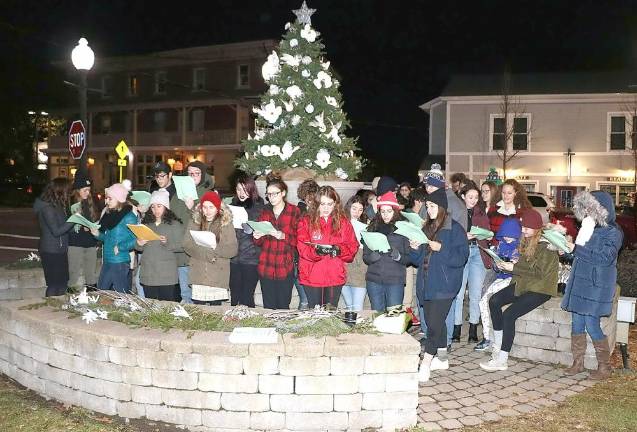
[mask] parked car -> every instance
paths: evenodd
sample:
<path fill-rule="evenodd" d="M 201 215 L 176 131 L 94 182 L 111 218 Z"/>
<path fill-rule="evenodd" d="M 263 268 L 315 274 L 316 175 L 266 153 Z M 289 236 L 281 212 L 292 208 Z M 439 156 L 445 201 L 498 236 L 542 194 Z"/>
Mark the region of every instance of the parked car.
<path fill-rule="evenodd" d="M 541 193 L 535 192 L 528 192 L 527 196 L 533 207 L 537 211 L 541 214 L 544 225 L 550 221 L 550 212 L 555 209 L 555 205 L 551 199 L 551 198 Z"/>
<path fill-rule="evenodd" d="M 637 243 L 637 231 L 635 223 L 635 213 L 621 208 L 616 208 L 616 222 L 621 228 L 624 234 L 623 243 L 623 247 L 634 247 Z M 575 239 L 579 230 L 580 225 L 573 213 L 572 209 L 561 208 L 553 209 L 550 213 L 550 219 L 551 223 L 558 223 L 566 227 L 568 235 Z"/>

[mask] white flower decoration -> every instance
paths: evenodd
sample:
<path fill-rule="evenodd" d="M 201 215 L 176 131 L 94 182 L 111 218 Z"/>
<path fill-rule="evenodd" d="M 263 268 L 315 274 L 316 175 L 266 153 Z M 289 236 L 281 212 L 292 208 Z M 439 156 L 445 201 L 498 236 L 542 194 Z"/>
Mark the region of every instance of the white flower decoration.
<path fill-rule="evenodd" d="M 321 62 L 321 67 L 325 70 L 327 70 L 329 68 L 330 64 L 330 62 L 328 61 L 326 62 Z"/>
<path fill-rule="evenodd" d="M 294 108 L 294 105 L 292 101 L 286 102 L 284 101 L 283 103 L 287 112 L 291 112 Z"/>
<path fill-rule="evenodd" d="M 258 114 L 268 121 L 271 124 L 275 124 L 282 112 L 282 108 L 280 106 L 276 106 L 272 98 L 269 103 L 265 105 L 261 110 L 257 110 L 257 115 Z"/>
<path fill-rule="evenodd" d="M 333 126 L 332 127 L 330 131 L 326 136 L 331 139 L 337 144 L 341 144 L 342 140 L 340 136 L 339 135 L 337 127 Z"/>
<path fill-rule="evenodd" d="M 291 39 L 289 43 L 290 47 L 294 48 L 294 47 L 298 46 L 298 41 L 295 37 L 294 39 Z"/>
<path fill-rule="evenodd" d="M 304 56 L 301 61 L 303 63 L 301 64 L 307 65 L 311 63 L 312 61 L 311 57 L 309 56 Z"/>
<path fill-rule="evenodd" d="M 293 164 L 292 165 L 293 169 L 294 168 L 298 167 L 298 165 L 299 164 L 295 163 Z"/>
<path fill-rule="evenodd" d="M 288 159 L 292 156 L 295 151 L 299 149 L 299 146 L 293 146 L 291 142 L 290 141 L 286 141 L 282 147 L 281 152 L 279 156 L 284 161 Z"/>
<path fill-rule="evenodd" d="M 302 74 L 303 77 L 306 78 L 310 77 L 311 73 L 306 69 L 304 69 L 301 74 Z"/>
<path fill-rule="evenodd" d="M 276 76 L 280 71 L 280 67 L 278 54 L 274 50 L 267 58 L 266 62 L 262 65 L 262 76 L 266 82 L 270 80 Z"/>
<path fill-rule="evenodd" d="M 88 309 L 84 314 L 83 313 L 82 320 L 84 320 L 86 324 L 90 324 L 91 323 L 98 319 L 98 315 L 92 310 Z"/>
<path fill-rule="evenodd" d="M 182 305 L 176 305 L 172 313 L 170 314 L 176 317 L 178 317 L 192 319 L 188 312 L 186 311 Z"/>
<path fill-rule="evenodd" d="M 305 111 L 309 114 L 313 113 L 314 111 L 314 106 L 312 104 L 308 104 L 305 108 Z"/>
<path fill-rule="evenodd" d="M 262 140 L 265 136 L 266 135 L 265 130 L 258 128 L 254 131 L 255 133 L 254 140 L 258 141 Z"/>
<path fill-rule="evenodd" d="M 329 164 L 331 164 L 329 152 L 326 149 L 322 148 L 317 153 L 316 158 L 317 159 L 313 162 L 324 170 Z"/>
<path fill-rule="evenodd" d="M 272 171 L 272 170 L 268 168 L 267 170 L 266 168 L 264 174 L 267 175 Z"/>
<path fill-rule="evenodd" d="M 272 84 L 269 89 L 269 94 L 272 95 L 278 95 L 280 91 L 280 90 L 279 86 Z"/>
<path fill-rule="evenodd" d="M 281 61 L 282 61 L 286 64 L 293 67 L 297 67 L 300 63 L 301 57 L 299 56 L 293 56 L 289 54 L 285 54 L 281 57 Z"/>
<path fill-rule="evenodd" d="M 106 320 L 108 319 L 108 314 L 106 311 L 99 309 L 97 309 L 96 312 L 99 319 Z"/>
<path fill-rule="evenodd" d="M 317 36 L 317 32 L 311 28 L 310 24 L 306 24 L 300 33 L 301 37 L 305 39 L 309 42 L 311 43 L 315 41 Z"/>
<path fill-rule="evenodd" d="M 287 30 L 290 28 L 291 24 L 290 22 L 287 22 L 284 27 L 286 31 Z"/>
<path fill-rule="evenodd" d="M 298 125 L 300 123 L 301 117 L 298 115 L 294 115 L 291 120 L 291 124 L 294 126 Z"/>
<path fill-rule="evenodd" d="M 319 71 L 316 77 L 322 81 L 325 88 L 330 88 L 332 85 L 332 79 L 330 75 L 323 71 Z"/>
<path fill-rule="evenodd" d="M 295 85 L 289 86 L 286 90 L 287 95 L 292 99 L 295 99 L 300 97 L 304 94 L 303 93 L 299 86 Z"/>
<path fill-rule="evenodd" d="M 324 114 L 322 111 L 319 115 L 315 116 L 315 120 L 309 123 L 309 127 L 310 126 L 318 128 L 321 133 L 324 133 L 327 129 L 327 128 L 324 122 Z"/>
<path fill-rule="evenodd" d="M 88 296 L 89 303 L 91 303 L 96 304 L 98 301 L 100 296 L 98 295 L 94 295 L 96 296 Z"/>
<path fill-rule="evenodd" d="M 331 96 L 325 96 L 326 102 L 330 105 L 334 107 L 338 107 L 337 99 Z"/>
<path fill-rule="evenodd" d="M 340 167 L 335 170 L 335 175 L 339 178 L 343 180 L 344 180 L 348 178 L 348 174 L 341 168 Z"/>
<path fill-rule="evenodd" d="M 261 146 L 260 151 L 261 149 L 261 154 L 266 157 L 271 157 L 280 154 L 280 150 L 279 146 L 273 145 L 263 145 L 265 146 Z"/>

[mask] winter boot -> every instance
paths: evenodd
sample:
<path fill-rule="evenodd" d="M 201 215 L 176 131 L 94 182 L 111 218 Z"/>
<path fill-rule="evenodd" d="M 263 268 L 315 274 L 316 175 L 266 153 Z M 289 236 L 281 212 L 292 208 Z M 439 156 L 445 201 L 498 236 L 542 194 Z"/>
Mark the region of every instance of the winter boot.
<path fill-rule="evenodd" d="M 584 358 L 587 345 L 586 334 L 582 332 L 582 334 L 571 335 L 571 350 L 573 357 L 573 363 L 571 367 L 565 369 L 564 372 L 567 375 L 574 375 L 584 371 Z"/>
<path fill-rule="evenodd" d="M 452 336 L 452 342 L 460 342 L 461 330 L 462 325 L 454 325 L 454 328 Z"/>
<path fill-rule="evenodd" d="M 597 370 L 590 373 L 590 379 L 597 380 L 606 379 L 610 377 L 612 370 L 610 363 L 610 352 L 608 340 L 605 336 L 603 339 L 597 341 L 593 341 L 594 346 L 598 364 Z"/>
<path fill-rule="evenodd" d="M 478 341 L 477 330 L 477 324 L 474 324 L 470 323 L 469 326 L 469 332 L 468 341 L 469 343 L 476 342 L 476 344 L 479 340 Z"/>

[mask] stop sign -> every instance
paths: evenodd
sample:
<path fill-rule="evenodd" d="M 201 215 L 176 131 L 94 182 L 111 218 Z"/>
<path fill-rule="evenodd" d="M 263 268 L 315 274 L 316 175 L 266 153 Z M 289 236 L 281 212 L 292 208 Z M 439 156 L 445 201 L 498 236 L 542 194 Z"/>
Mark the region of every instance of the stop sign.
<path fill-rule="evenodd" d="M 68 141 L 68 145 L 69 151 L 71 155 L 74 159 L 80 159 L 86 147 L 86 132 L 83 123 L 79 120 L 75 120 L 71 125 L 69 130 Z"/>

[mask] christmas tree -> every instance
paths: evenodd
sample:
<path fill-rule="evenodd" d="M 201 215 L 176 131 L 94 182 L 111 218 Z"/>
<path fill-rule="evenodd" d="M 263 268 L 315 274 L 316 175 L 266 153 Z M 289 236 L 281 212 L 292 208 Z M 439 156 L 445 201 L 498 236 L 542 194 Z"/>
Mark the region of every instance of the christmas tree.
<path fill-rule="evenodd" d="M 277 49 L 269 55 L 262 68 L 262 75 L 269 88 L 261 98 L 261 105 L 253 109 L 257 116 L 254 134 L 243 141 L 244 153 L 236 162 L 237 167 L 246 172 L 257 175 L 265 175 L 272 171 L 284 171 L 291 168 L 302 168 L 311 170 L 313 175 L 327 179 L 353 179 L 360 173 L 362 162 L 356 154 L 356 139 L 344 135 L 344 131 L 350 126 L 342 107 L 342 99 L 339 89 L 339 81 L 333 76 L 329 61 L 324 59 L 324 46 L 321 42 L 320 35 L 311 25 L 311 16 L 316 10 L 309 9 L 304 1 L 301 8 L 293 11 L 297 17 L 296 21 L 285 25 L 286 31 Z"/>

